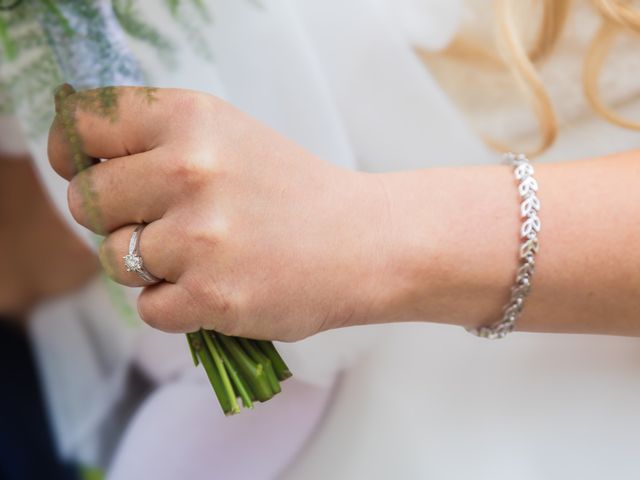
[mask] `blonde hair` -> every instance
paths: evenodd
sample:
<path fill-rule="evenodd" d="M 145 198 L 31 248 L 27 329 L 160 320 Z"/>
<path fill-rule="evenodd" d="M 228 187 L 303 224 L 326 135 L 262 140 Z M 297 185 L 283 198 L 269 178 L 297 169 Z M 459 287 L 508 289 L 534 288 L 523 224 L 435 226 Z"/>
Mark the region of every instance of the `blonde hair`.
<path fill-rule="evenodd" d="M 535 156 L 547 150 L 555 141 L 558 131 L 558 123 L 551 99 L 542 81 L 537 66 L 552 53 L 561 36 L 572 7 L 572 0 L 534 0 L 530 3 L 519 0 L 494 0 L 496 24 L 496 38 L 497 52 L 484 47 L 478 42 L 467 37 L 464 32 L 458 35 L 443 53 L 451 58 L 468 62 L 480 63 L 487 67 L 504 69 L 510 72 L 526 95 L 538 121 L 540 136 L 539 144 L 528 154 Z M 582 83 L 586 99 L 595 112 L 610 122 L 625 128 L 640 130 L 640 122 L 624 118 L 607 106 L 602 100 L 599 89 L 600 74 L 615 37 L 621 33 L 640 33 L 640 11 L 633 8 L 630 0 L 590 0 L 601 18 L 601 25 L 588 46 L 582 69 Z M 535 36 L 528 49 L 520 33 L 519 22 L 525 15 L 530 16 L 533 7 L 540 8 L 540 22 Z M 502 142 L 487 138 L 487 143 L 498 150 L 509 150 Z M 430 57 L 430 53 L 418 48 L 417 53 L 425 60 Z"/>

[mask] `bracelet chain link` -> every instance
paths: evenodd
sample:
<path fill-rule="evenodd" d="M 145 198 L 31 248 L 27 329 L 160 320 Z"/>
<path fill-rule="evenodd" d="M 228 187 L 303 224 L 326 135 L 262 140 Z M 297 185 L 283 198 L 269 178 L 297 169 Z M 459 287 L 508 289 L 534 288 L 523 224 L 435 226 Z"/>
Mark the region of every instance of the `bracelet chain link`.
<path fill-rule="evenodd" d="M 516 154 L 509 152 L 504 155 L 504 162 L 514 167 L 514 175 L 519 182 L 518 191 L 522 199 L 520 206 L 521 218 L 525 218 L 521 226 L 520 234 L 522 241 L 519 251 L 520 265 L 516 273 L 516 279 L 511 291 L 510 299 L 504 307 L 502 317 L 493 324 L 476 328 L 464 327 L 467 331 L 482 338 L 493 339 L 503 338 L 515 328 L 515 324 L 522 311 L 525 297 L 529 294 L 531 287 L 531 279 L 535 269 L 535 257 L 539 249 L 538 234 L 541 224 L 538 214 L 540 207 L 540 202 L 537 196 L 538 182 L 533 178 L 534 168 L 524 154 Z"/>

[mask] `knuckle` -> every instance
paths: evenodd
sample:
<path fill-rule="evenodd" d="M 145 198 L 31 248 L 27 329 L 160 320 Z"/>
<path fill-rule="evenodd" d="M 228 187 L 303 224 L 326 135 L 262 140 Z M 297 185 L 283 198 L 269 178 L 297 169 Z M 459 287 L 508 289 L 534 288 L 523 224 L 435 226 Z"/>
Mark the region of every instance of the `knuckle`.
<path fill-rule="evenodd" d="M 219 286 L 214 282 L 193 282 L 190 293 L 194 298 L 201 299 L 206 310 L 206 315 L 211 315 L 217 318 L 226 318 L 230 313 L 232 309 L 232 305 L 229 296 L 222 292 Z"/>
<path fill-rule="evenodd" d="M 191 225 L 186 227 L 186 236 L 189 245 L 192 250 L 193 254 L 197 254 L 208 251 L 217 250 L 224 241 L 227 236 L 226 229 L 222 220 L 218 218 L 215 222 L 213 221 L 202 224 Z"/>
<path fill-rule="evenodd" d="M 198 92 L 187 90 L 180 90 L 175 96 L 175 103 L 174 107 L 177 114 L 183 116 L 191 122 L 196 122 L 202 118 L 207 113 L 209 104 L 208 100 L 209 96 Z"/>
<path fill-rule="evenodd" d="M 178 183 L 184 190 L 191 191 L 202 187 L 209 183 L 214 171 L 213 167 L 203 154 L 195 152 L 184 154 L 184 153 L 174 156 L 170 161 L 170 173 L 172 180 Z"/>
<path fill-rule="evenodd" d="M 220 293 L 222 289 L 220 286 L 217 286 L 216 293 L 212 298 L 211 302 L 214 313 L 212 323 L 215 330 L 228 336 L 251 336 L 250 331 L 250 325 L 246 322 L 241 320 L 241 315 L 238 313 L 242 311 L 242 306 L 239 300 L 239 296 L 237 293 L 233 295 Z"/>
<path fill-rule="evenodd" d="M 235 313 L 237 310 L 230 295 L 226 293 L 218 282 L 204 280 L 190 276 L 192 277 L 182 279 L 182 285 L 188 294 L 191 303 L 198 306 L 198 315 L 201 319 L 201 325 L 207 328 L 211 328 L 224 334 L 234 336 L 239 334 L 239 325 L 236 319 Z"/>

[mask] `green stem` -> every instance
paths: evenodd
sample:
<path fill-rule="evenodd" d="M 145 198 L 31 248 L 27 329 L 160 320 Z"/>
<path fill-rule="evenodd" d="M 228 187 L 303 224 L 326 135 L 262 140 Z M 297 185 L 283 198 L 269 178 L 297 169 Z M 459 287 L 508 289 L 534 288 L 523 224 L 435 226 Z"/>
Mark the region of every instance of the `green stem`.
<path fill-rule="evenodd" d="M 192 2 L 199 13 L 205 21 L 209 22 L 211 21 L 211 17 L 210 13 L 205 4 L 203 0 L 192 0 Z"/>
<path fill-rule="evenodd" d="M 231 379 L 235 386 L 235 388 L 241 397 L 244 408 L 252 408 L 253 406 L 249 387 L 245 384 L 238 371 L 234 362 L 230 359 L 222 345 L 218 339 L 215 332 L 210 331 L 212 341 L 216 346 Z"/>
<path fill-rule="evenodd" d="M 272 342 L 265 340 L 254 340 L 254 342 L 260 349 L 271 361 L 274 369 L 277 376 L 278 380 L 282 381 L 292 376 L 292 374 L 285 362 L 280 355 Z"/>
<path fill-rule="evenodd" d="M 270 360 L 248 339 L 244 338 L 238 338 L 240 344 L 253 361 L 262 365 L 264 369 L 267 379 L 272 390 L 276 394 L 280 392 L 281 388 Z"/>
<path fill-rule="evenodd" d="M 199 365 L 199 361 L 196 353 L 189 337 L 188 333 L 186 336 L 193 362 L 196 367 Z"/>
<path fill-rule="evenodd" d="M 17 49 L 15 43 L 11 37 L 8 25 L 4 18 L 5 17 L 0 16 L 0 43 L 2 44 L 6 58 L 6 60 L 12 60 L 16 58 Z"/>
<path fill-rule="evenodd" d="M 218 349 L 213 341 L 209 332 L 201 329 L 201 334 L 204 339 L 215 365 L 218 370 L 221 381 L 230 403 L 230 414 L 240 413 L 240 408 L 237 402 L 237 397 L 230 380 L 221 356 Z"/>
<path fill-rule="evenodd" d="M 242 368 L 240 366 L 231 353 L 226 345 L 223 341 L 219 332 L 216 332 L 216 338 L 226 356 L 229 360 L 234 366 L 235 370 L 238 372 L 240 381 L 242 381 L 243 384 L 253 403 L 258 400 L 255 391 L 255 379 L 253 375 L 247 375 L 246 371 Z M 231 340 L 234 341 L 234 337 L 230 337 Z"/>
<path fill-rule="evenodd" d="M 245 377 L 257 399 L 262 402 L 266 401 L 273 397 L 273 393 L 271 389 L 269 381 L 266 377 L 263 365 L 255 363 L 244 351 L 240 346 L 237 338 L 217 333 L 217 336 L 228 351 L 231 357 L 236 363 L 240 371 Z"/>
<path fill-rule="evenodd" d="M 225 391 L 217 369 L 206 346 L 205 341 L 200 331 L 187 334 L 192 345 L 198 356 L 198 357 L 204 368 L 224 413 L 227 414 L 231 411 L 231 405 Z"/>

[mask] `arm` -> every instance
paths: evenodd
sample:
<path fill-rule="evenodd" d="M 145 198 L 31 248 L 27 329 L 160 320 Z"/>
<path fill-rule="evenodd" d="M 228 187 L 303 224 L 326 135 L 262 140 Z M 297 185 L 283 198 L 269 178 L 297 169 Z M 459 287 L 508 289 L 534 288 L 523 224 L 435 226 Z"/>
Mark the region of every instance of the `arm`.
<path fill-rule="evenodd" d="M 539 235 L 540 245 L 531 290 L 515 329 L 523 331 L 602 334 L 640 336 L 640 150 L 606 157 L 559 163 L 534 164 L 540 191 L 542 229 Z M 401 317 L 468 326 L 486 325 L 497 320 L 508 297 L 518 264 L 517 253 L 519 246 L 519 198 L 511 167 L 503 165 L 454 168 L 442 168 L 382 175 L 388 194 L 394 237 L 390 241 L 396 244 L 403 277 L 408 279 L 402 303 L 407 309 Z"/>
<path fill-rule="evenodd" d="M 430 169 L 410 172 L 375 174 L 348 171 L 328 164 L 222 100 L 201 93 L 159 88 L 150 104 L 139 88 L 116 88 L 119 105 L 115 119 L 89 108 L 102 90 L 72 93 L 60 100 L 59 113 L 49 132 L 49 156 L 53 168 L 69 181 L 69 209 L 78 223 L 107 236 L 101 250 L 101 260 L 115 280 L 127 286 L 145 286 L 138 300 L 139 314 L 151 326 L 171 332 L 188 332 L 203 327 L 230 335 L 293 341 L 327 329 L 359 324 L 417 320 L 475 326 L 496 321 L 516 274 L 520 222 L 517 188 L 511 169 L 505 165 Z M 640 153 L 634 152 L 613 157 L 537 166 L 542 227 L 532 290 L 517 328 L 522 330 L 640 335 L 640 195 Z M 122 265 L 131 235 L 137 223 L 148 223 L 140 240 L 145 267 L 162 282 L 151 285 Z M 72 158 L 106 158 L 77 174 Z"/>

